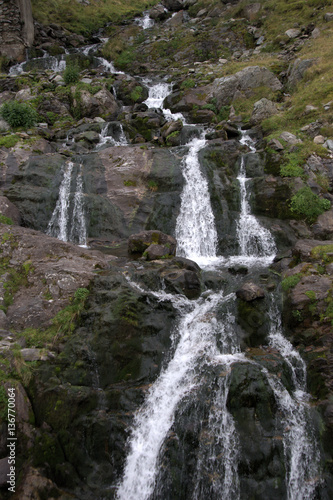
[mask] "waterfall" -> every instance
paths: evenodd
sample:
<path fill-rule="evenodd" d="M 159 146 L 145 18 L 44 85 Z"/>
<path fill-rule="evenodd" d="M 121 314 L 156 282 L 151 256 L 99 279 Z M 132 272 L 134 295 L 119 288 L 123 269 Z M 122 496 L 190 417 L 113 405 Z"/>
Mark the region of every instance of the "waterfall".
<path fill-rule="evenodd" d="M 153 25 L 154 27 L 154 20 L 150 18 L 149 13 L 150 12 L 144 12 L 142 17 L 139 17 L 135 19 L 136 24 L 140 26 L 145 30 L 151 28 Z"/>
<path fill-rule="evenodd" d="M 258 220 L 251 214 L 250 206 L 248 202 L 248 195 L 247 184 L 249 180 L 246 176 L 244 154 L 241 158 L 241 163 L 239 175 L 237 179 L 240 185 L 241 205 L 241 210 L 237 230 L 241 256 L 248 258 L 251 257 L 266 257 L 272 261 L 276 252 L 276 248 L 274 240 L 270 232 L 259 224 Z M 250 146 L 253 153 L 255 149 L 249 136 L 244 135 L 241 142 Z"/>
<path fill-rule="evenodd" d="M 172 121 L 181 120 L 183 123 L 183 125 L 187 125 L 186 120 L 182 113 L 172 113 L 170 110 L 163 107 L 163 102 L 166 97 L 171 93 L 172 89 L 172 85 L 164 82 L 162 82 L 152 85 L 149 80 L 143 80 L 143 83 L 148 86 L 149 90 L 149 94 L 147 99 L 143 102 L 150 108 L 156 108 L 163 109 L 163 113 L 165 117 L 168 121 Z"/>
<path fill-rule="evenodd" d="M 87 247 L 87 241 L 86 224 L 84 211 L 83 198 L 83 187 L 82 168 L 82 164 L 80 164 L 79 169 L 77 176 L 76 183 L 76 187 L 74 195 L 74 204 L 72 218 L 72 224 L 70 234 L 70 241 L 76 242 L 81 246 Z"/>
<path fill-rule="evenodd" d="M 229 382 L 230 366 L 226 365 L 228 369 L 226 376 L 219 378 L 218 387 L 209 416 L 208 423 L 209 434 L 208 437 L 209 445 L 199 452 L 195 478 L 195 487 L 193 496 L 193 500 L 201 500 L 208 494 L 211 499 L 238 499 L 240 494 L 239 489 L 238 464 L 238 450 L 240 445 L 233 418 L 227 409 L 227 400 L 229 388 Z M 209 486 L 207 479 L 214 470 L 214 477 Z M 230 364 L 239 359 L 235 356 L 229 359 Z"/>
<path fill-rule="evenodd" d="M 99 142 L 96 147 L 96 150 L 100 149 L 107 144 L 111 146 L 118 146 L 127 145 L 128 143 L 127 139 L 124 132 L 122 124 L 119 124 L 119 130 L 120 128 L 119 136 L 118 140 L 114 139 L 114 137 L 109 135 L 108 134 L 109 125 L 110 124 L 106 123 L 101 130 Z"/>
<path fill-rule="evenodd" d="M 173 357 L 152 386 L 142 408 L 136 414 L 129 443 L 130 448 L 126 461 L 123 477 L 118 487 L 117 496 L 118 500 L 147 500 L 154 491 L 158 471 L 160 451 L 168 432 L 173 424 L 177 407 L 186 395 L 196 390 L 200 383 L 197 373 L 206 362 L 216 362 L 215 357 L 219 355 L 216 345 L 216 336 L 223 334 L 224 326 L 216 320 L 214 312 L 218 304 L 229 301 L 233 298 L 233 294 L 223 297 L 222 293 L 211 294 L 206 300 L 190 301 L 184 297 L 176 296 L 171 296 L 173 304 L 181 314 L 174 338 L 176 345 Z M 154 293 L 161 300 L 170 300 L 170 294 Z M 225 474 L 227 484 L 233 474 L 232 470 L 227 470 Z M 229 427 L 231 422 L 225 422 L 224 428 Z"/>
<path fill-rule="evenodd" d="M 127 281 L 141 293 L 148 293 L 159 300 L 171 301 L 178 314 L 173 335 L 173 345 L 169 354 L 169 361 L 151 386 L 142 406 L 135 415 L 128 444 L 128 454 L 125 462 L 123 475 L 117 487 L 117 500 L 137 500 L 160 499 L 164 498 L 163 485 L 158 482 L 167 466 L 164 459 L 168 447 L 167 436 L 181 415 L 182 404 L 187 400 L 194 401 L 202 386 L 204 369 L 218 367 L 220 375 L 210 384 L 210 396 L 206 398 L 209 405 L 208 417 L 201 424 L 201 434 L 195 454 L 195 466 L 191 476 L 188 497 L 194 500 L 202 500 L 207 497 L 213 500 L 238 500 L 244 496 L 238 470 L 242 444 L 238 435 L 234 419 L 227 407 L 232 364 L 239 362 L 258 365 L 275 397 L 277 408 L 277 433 L 283 428 L 282 440 L 286 472 L 285 481 L 287 500 L 313 500 L 320 475 L 319 465 L 320 454 L 311 426 L 310 409 L 306 392 L 306 374 L 305 365 L 299 354 L 283 336 L 278 307 L 272 303 L 269 314 L 270 318 L 269 346 L 280 353 L 290 374 L 293 387 L 291 393 L 285 388 L 280 378 L 261 364 L 248 358 L 241 352 L 235 319 L 231 312 L 224 310 L 234 301 L 234 293 L 224 296 L 223 291 L 215 293 L 207 292 L 198 299 L 190 301 L 181 295 L 173 295 L 163 292 L 145 292 L 140 286 Z M 275 242 L 270 232 L 261 226 L 251 213 L 248 201 L 248 189 L 243 156 L 238 179 L 241 193 L 241 210 L 238 223 L 238 236 L 241 255 L 225 259 L 216 257 L 217 235 L 207 182 L 200 169 L 199 152 L 206 145 L 203 132 L 201 137 L 188 143 L 188 154 L 183 158 L 182 169 L 185 182 L 175 231 L 178 244 L 177 254 L 196 261 L 205 269 L 210 262 L 210 268 L 216 271 L 234 261 L 246 262 L 249 267 L 264 266 L 271 263 L 276 251 Z M 243 136 L 242 140 L 255 153 L 255 148 L 249 136 Z M 180 462 L 183 451 L 178 443 Z"/>
<path fill-rule="evenodd" d="M 310 419 L 310 407 L 308 403 L 309 396 L 306 392 L 306 366 L 299 354 L 282 334 L 281 327 L 281 318 L 276 303 L 272 303 L 270 309 L 271 329 L 270 327 L 269 341 L 271 346 L 279 351 L 291 370 L 294 389 L 291 394 L 284 388 L 280 380 L 271 376 L 266 372 L 270 385 L 274 392 L 278 404 L 282 412 L 285 426 L 283 441 L 286 463 L 288 467 L 287 472 L 287 484 L 288 500 L 311 500 L 314 496 L 320 471 L 319 465 L 320 457 L 317 441 L 314 435 Z"/>
<path fill-rule="evenodd" d="M 201 172 L 198 156 L 199 151 L 205 146 L 204 132 L 199 139 L 195 138 L 188 144 L 189 148 L 189 152 L 183 161 L 182 170 L 185 182 L 181 199 L 181 205 L 176 227 L 176 238 L 178 242 L 178 254 L 196 261 L 199 263 L 216 257 L 217 237 L 214 216 L 212 210 L 207 182 Z"/>
<path fill-rule="evenodd" d="M 73 161 L 68 161 L 63 170 L 63 178 L 59 190 L 59 196 L 47 228 L 47 234 L 66 242 L 70 241 L 81 246 L 86 246 L 87 239 L 83 200 L 83 190 L 82 167 L 80 163 L 76 179 L 75 191 L 73 196 L 71 192 L 72 177 L 74 165 Z"/>
<path fill-rule="evenodd" d="M 52 214 L 47 230 L 47 234 L 51 236 L 55 237 L 63 241 L 68 241 L 69 236 L 68 235 L 69 213 L 70 198 L 72 174 L 74 163 L 70 161 L 68 161 L 65 166 L 63 174 L 63 179 L 60 185 L 59 192 L 59 196 L 57 201 L 56 206 Z"/>

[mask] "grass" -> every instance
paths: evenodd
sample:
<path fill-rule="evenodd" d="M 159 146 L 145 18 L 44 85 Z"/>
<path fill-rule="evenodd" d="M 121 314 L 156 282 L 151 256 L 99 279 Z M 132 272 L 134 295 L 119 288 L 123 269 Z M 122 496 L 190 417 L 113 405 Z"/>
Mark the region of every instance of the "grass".
<path fill-rule="evenodd" d="M 32 0 L 33 17 L 40 23 L 47 25 L 51 23 L 56 23 L 67 29 L 76 33 L 87 35 L 97 31 L 101 27 L 105 26 L 109 22 L 115 23 L 120 21 L 125 18 L 131 17 L 156 4 L 158 0 L 90 0 L 89 5 L 85 5 L 71 0 Z"/>

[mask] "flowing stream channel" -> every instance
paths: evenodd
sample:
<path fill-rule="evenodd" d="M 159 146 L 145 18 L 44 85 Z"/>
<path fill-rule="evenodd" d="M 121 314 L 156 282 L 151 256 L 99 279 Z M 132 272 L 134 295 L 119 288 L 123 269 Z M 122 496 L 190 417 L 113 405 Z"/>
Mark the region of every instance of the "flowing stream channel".
<path fill-rule="evenodd" d="M 234 309 L 236 293 L 205 291 L 198 300 L 189 300 L 185 296 L 140 290 L 158 300 L 172 302 L 176 316 L 173 337 L 173 345 L 159 376 L 151 386 L 143 405 L 135 415 L 128 442 L 128 450 L 122 477 L 118 483 L 116 496 L 118 500 L 136 500 L 178 498 L 235 500 L 249 497 L 242 491 L 238 465 L 242 446 L 234 419 L 228 408 L 229 379 L 234 363 L 257 364 L 242 351 L 236 332 Z M 232 263 L 243 263 L 249 268 L 258 267 L 264 271 L 274 258 L 277 248 L 271 233 L 251 214 L 248 185 L 243 154 L 238 178 L 241 202 L 237 230 L 240 254 L 226 258 L 217 255 L 217 232 L 207 182 L 200 169 L 198 153 L 207 144 L 203 134 L 188 143 L 188 152 L 183 161 L 184 186 L 181 201 L 181 206 L 175 230 L 179 255 L 196 261 L 200 266 L 216 272 Z M 287 390 L 279 376 L 258 365 L 273 393 L 280 418 L 278 425 L 284 429 L 282 437 L 285 469 L 284 488 L 287 500 L 312 500 L 320 477 L 319 452 L 311 427 L 309 397 L 306 392 L 306 367 L 298 353 L 283 335 L 279 310 L 272 295 L 269 313 L 270 328 L 267 342 L 271 349 L 280 353 L 291 375 L 293 388 Z M 196 465 L 192 470 L 191 486 L 184 497 L 170 494 L 163 481 L 171 481 L 164 458 L 167 453 L 170 434 L 181 417 L 189 401 L 195 402 L 205 380 L 204 372 L 218 368 L 222 374 L 215 385 L 209 411 L 205 418 L 207 441 L 197 447 Z M 254 154 L 255 144 L 247 134 L 243 134 L 241 140 Z M 186 460 L 179 445 L 179 461 Z M 159 96 L 153 95 L 150 102 L 156 105 Z"/>

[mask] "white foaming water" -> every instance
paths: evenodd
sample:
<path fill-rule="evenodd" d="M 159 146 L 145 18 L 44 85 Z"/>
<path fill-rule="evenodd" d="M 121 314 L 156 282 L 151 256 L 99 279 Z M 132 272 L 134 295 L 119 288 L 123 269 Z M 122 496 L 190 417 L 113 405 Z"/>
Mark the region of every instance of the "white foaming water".
<path fill-rule="evenodd" d="M 287 475 L 286 479 L 288 500 L 313 500 L 320 471 L 320 455 L 316 439 L 311 428 L 308 402 L 309 396 L 306 392 L 306 366 L 299 354 L 282 334 L 281 318 L 276 304 L 272 303 L 270 309 L 271 324 L 269 338 L 270 345 L 278 350 L 290 368 L 295 389 L 291 394 L 284 388 L 280 380 L 264 371 L 273 390 L 278 404 L 283 414 L 283 421 L 285 429 L 283 440 L 284 451 L 287 469 Z"/>
<path fill-rule="evenodd" d="M 126 462 L 122 480 L 118 487 L 117 496 L 119 500 L 147 500 L 153 492 L 158 471 L 159 455 L 163 443 L 174 421 L 175 413 L 178 406 L 182 399 L 199 385 L 200 381 L 197 376 L 198 370 L 208 361 L 213 360 L 218 353 L 215 337 L 221 333 L 222 325 L 216 321 L 214 311 L 218 304 L 233 298 L 233 294 L 223 298 L 221 293 L 210 295 L 206 301 L 199 299 L 195 302 L 178 296 L 176 301 L 168 294 L 155 292 L 154 295 L 162 300 L 173 300 L 175 307 L 183 312 L 177 330 L 179 338 L 173 357 L 150 389 L 144 404 L 135 417 L 132 433 L 129 443 L 130 449 Z"/>
<path fill-rule="evenodd" d="M 65 70 L 66 66 L 65 54 L 58 57 L 50 55 L 45 51 L 43 57 L 35 58 L 31 60 L 34 61 L 35 67 L 44 70 L 50 70 L 54 72 L 60 72 Z M 30 59 L 19 64 L 15 65 L 10 68 L 9 75 L 14 76 L 20 75 L 25 71 L 26 67 L 30 62 Z"/>
<path fill-rule="evenodd" d="M 111 146 L 118 146 L 127 145 L 128 143 L 127 139 L 124 132 L 122 124 L 119 124 L 120 128 L 120 132 L 119 139 L 117 140 L 113 138 L 114 137 L 108 135 L 108 129 L 109 125 L 107 122 L 102 129 L 99 138 L 100 136 L 99 142 L 96 146 L 96 150 L 101 149 L 104 145 L 108 144 Z"/>
<path fill-rule="evenodd" d="M 148 97 L 144 103 L 150 108 L 156 108 L 163 109 L 163 113 L 165 117 L 168 121 L 172 121 L 181 120 L 183 123 L 183 125 L 187 125 L 185 118 L 182 113 L 172 113 L 170 110 L 163 107 L 163 102 L 166 97 L 171 93 L 172 89 L 171 84 L 165 83 L 161 83 L 150 85 L 150 81 L 146 80 L 142 81 L 147 85 L 149 89 L 149 93 Z"/>
<path fill-rule="evenodd" d="M 150 27 L 154 26 L 154 20 L 149 17 L 149 13 L 147 12 L 145 12 L 143 16 L 135 19 L 136 24 L 142 27 L 144 30 L 147 29 L 152 28 Z"/>
<path fill-rule="evenodd" d="M 237 178 L 240 184 L 241 204 L 241 211 L 237 229 L 239 243 L 241 256 L 250 257 L 267 257 L 273 259 L 276 252 L 276 248 L 274 240 L 270 232 L 259 224 L 258 220 L 251 213 L 250 206 L 248 202 L 247 183 L 249 179 L 246 177 L 244 156 L 242 156 L 239 176 Z M 240 142 L 249 146 L 252 151 L 256 151 L 253 145 L 253 142 L 249 136 L 243 135 L 242 139 Z"/>
<path fill-rule="evenodd" d="M 68 234 L 69 212 L 72 172 L 74 164 L 69 160 L 64 167 L 64 172 L 63 179 L 60 185 L 59 192 L 59 196 L 54 210 L 47 228 L 47 234 L 51 236 L 55 237 L 63 241 L 68 241 Z"/>
<path fill-rule="evenodd" d="M 74 204 L 71 224 L 70 239 L 71 242 L 74 242 L 81 246 L 86 247 L 87 245 L 87 236 L 85 216 L 84 212 L 83 193 L 83 185 L 82 168 L 82 164 L 80 164 L 79 169 L 77 176 L 76 183 L 76 188 L 74 196 Z"/>
<path fill-rule="evenodd" d="M 320 456 L 316 440 L 312 432 L 309 415 L 309 405 L 303 400 L 304 395 L 303 391 L 296 391 L 291 395 L 283 385 L 279 379 L 269 374 L 266 369 L 262 369 L 266 376 L 273 391 L 278 404 L 283 414 L 282 421 L 284 428 L 283 442 L 285 459 L 287 470 L 286 474 L 287 492 L 287 500 L 313 500 L 318 480 Z"/>
<path fill-rule="evenodd" d="M 177 251 L 178 255 L 186 257 L 200 263 L 205 262 L 211 258 L 216 258 L 217 235 L 209 194 L 208 184 L 201 172 L 198 156 L 198 152 L 205 146 L 206 142 L 203 133 L 200 139 L 194 138 L 188 145 L 190 150 L 183 163 L 182 170 L 185 181 L 185 183 L 181 197 L 181 205 L 179 214 L 176 225 L 176 238 L 178 242 Z"/>
<path fill-rule="evenodd" d="M 75 191 L 73 196 L 71 196 L 71 191 L 72 175 L 74 166 L 74 162 L 68 161 L 64 168 L 63 179 L 60 185 L 59 192 L 59 196 L 54 210 L 47 228 L 47 234 L 66 242 L 70 241 L 79 245 L 86 247 L 87 240 L 86 225 L 84 212 L 83 195 L 82 165 L 79 166 L 76 182 Z M 70 209 L 72 203 L 72 217 L 70 217 Z"/>
<path fill-rule="evenodd" d="M 291 371 L 295 390 L 305 391 L 306 383 L 306 366 L 304 361 L 297 350 L 292 345 L 282 334 L 281 316 L 276 303 L 272 302 L 270 308 L 269 315 L 271 322 L 270 326 L 269 341 L 271 346 L 279 351 L 287 363 Z"/>
<path fill-rule="evenodd" d="M 207 476 L 211 476 L 209 491 L 211 499 L 238 499 L 240 494 L 238 473 L 239 449 L 240 445 L 233 418 L 227 409 L 227 401 L 229 389 L 229 382 L 230 366 L 228 372 L 224 377 L 219 377 L 218 384 L 219 386 L 209 415 L 208 424 L 210 445 L 198 459 L 195 478 L 195 487 L 193 495 L 193 500 L 201 500 L 206 496 L 207 488 Z M 237 357 L 233 356 L 231 363 L 237 361 Z"/>

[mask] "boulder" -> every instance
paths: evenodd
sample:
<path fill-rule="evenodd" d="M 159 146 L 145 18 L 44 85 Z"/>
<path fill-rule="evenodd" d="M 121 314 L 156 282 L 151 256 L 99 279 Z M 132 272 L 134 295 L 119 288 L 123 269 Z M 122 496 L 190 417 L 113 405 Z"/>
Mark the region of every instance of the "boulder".
<path fill-rule="evenodd" d="M 154 20 L 157 21 L 162 21 L 166 19 L 167 19 L 168 15 L 167 11 L 166 11 L 164 6 L 161 4 L 159 4 L 150 9 L 149 13 L 149 17 Z"/>
<path fill-rule="evenodd" d="M 264 119 L 268 118 L 273 115 L 278 113 L 278 109 L 277 104 L 265 98 L 263 98 L 255 103 L 254 104 L 253 111 L 251 117 L 251 123 L 255 125 L 260 124 Z"/>
<path fill-rule="evenodd" d="M 297 38 L 301 33 L 301 30 L 297 28 L 294 28 L 287 30 L 285 33 L 286 36 L 291 39 Z"/>
<path fill-rule="evenodd" d="M 315 222 L 312 227 L 312 231 L 315 238 L 319 238 L 323 240 L 328 240 L 333 239 L 333 209 L 330 209 L 319 216 Z"/>
<path fill-rule="evenodd" d="M 44 328 L 49 326 L 49 321 L 62 309 L 69 303 L 78 288 L 87 288 L 94 275 L 96 267 L 107 269 L 108 265 L 104 255 L 97 252 L 92 252 L 69 243 L 66 243 L 36 231 L 21 227 L 0 225 L 0 238 L 3 242 L 1 257 L 4 262 L 10 262 L 11 270 L 22 278 L 11 293 L 11 303 L 8 307 L 6 314 L 8 323 L 12 329 L 17 330 L 28 328 Z M 11 275 L 1 274 L 2 281 L 11 283 Z M 44 297 L 51 295 L 51 299 Z"/>
<path fill-rule="evenodd" d="M 304 276 L 296 285 L 290 289 L 290 303 L 292 309 L 302 310 L 303 309 L 314 301 L 323 301 L 328 298 L 328 295 L 332 285 L 332 279 L 326 276 L 309 275 L 311 276 Z"/>
<path fill-rule="evenodd" d="M 18 209 L 8 198 L 4 196 L 0 196 L 0 214 L 11 219 L 14 223 L 15 224 L 19 225 L 21 220 L 20 214 Z"/>
<path fill-rule="evenodd" d="M 250 302 L 255 300 L 259 298 L 263 298 L 265 297 L 265 293 L 263 289 L 254 283 L 252 282 L 247 282 L 243 284 L 241 288 L 236 291 L 236 296 L 241 299 L 247 302 Z"/>
<path fill-rule="evenodd" d="M 161 231 L 147 230 L 130 236 L 128 242 L 128 250 L 130 254 L 135 253 L 145 253 L 149 247 L 154 245 L 160 247 L 165 247 L 168 251 L 168 255 L 175 255 L 176 249 L 176 241 L 173 237 L 163 233 Z M 156 248 L 156 253 L 151 248 L 152 255 L 155 254 L 155 255 L 159 254 L 162 250 L 160 248 Z"/>
<path fill-rule="evenodd" d="M 184 8 L 184 0 L 162 0 L 162 3 L 167 10 L 175 12 L 178 11 Z"/>
<path fill-rule="evenodd" d="M 74 99 L 74 107 L 78 108 L 79 106 L 81 113 L 81 115 L 90 118 L 94 118 L 102 115 L 109 120 L 116 119 L 120 111 L 120 108 L 113 95 L 106 89 L 102 89 L 94 95 L 90 94 L 87 90 L 81 90 L 79 99 Z"/>
<path fill-rule="evenodd" d="M 303 240 L 298 240 L 292 250 L 292 254 L 299 259 L 306 261 L 313 260 L 311 254 L 312 250 L 316 247 L 329 245 L 333 245 L 333 240 L 324 240 L 326 241 L 318 240 L 305 239 Z"/>
<path fill-rule="evenodd" d="M 297 84 L 298 82 L 302 80 L 307 69 L 311 67 L 314 64 L 315 60 L 313 59 L 306 59 L 302 60 L 298 59 L 290 65 L 288 69 L 287 83 L 289 88 L 294 88 Z"/>
<path fill-rule="evenodd" d="M 302 143 L 301 139 L 297 139 L 297 137 L 293 134 L 289 132 L 285 131 L 280 134 L 279 138 L 286 142 L 289 145 L 294 145 Z"/>
<path fill-rule="evenodd" d="M 166 123 L 163 127 L 161 131 L 161 134 L 164 139 L 172 133 L 179 131 L 183 128 L 183 124 L 181 120 L 176 120 L 178 121 L 171 121 Z"/>
<path fill-rule="evenodd" d="M 215 97 L 217 100 L 217 105 L 222 106 L 229 105 L 232 101 L 237 91 L 243 92 L 247 98 L 251 95 L 253 89 L 260 87 L 267 87 L 274 91 L 281 90 L 282 86 L 281 82 L 279 80 L 271 71 L 264 67 L 254 66 L 250 66 L 233 75 L 216 79 L 207 89 L 211 97 Z"/>
<path fill-rule="evenodd" d="M 132 105 L 137 103 L 141 103 L 147 99 L 149 92 L 146 86 L 145 86 L 139 81 L 134 78 L 127 75 L 118 75 L 113 85 L 116 90 L 117 98 L 122 101 L 124 105 Z"/>
<path fill-rule="evenodd" d="M 170 256 L 170 247 L 166 245 L 159 244 L 155 244 L 153 243 L 145 250 L 144 254 L 143 254 L 146 259 L 150 261 L 155 260 L 169 258 Z"/>

